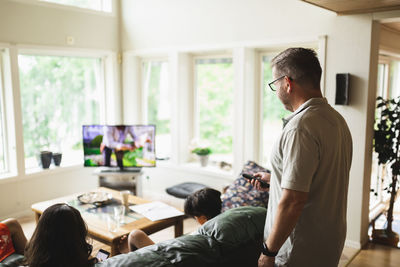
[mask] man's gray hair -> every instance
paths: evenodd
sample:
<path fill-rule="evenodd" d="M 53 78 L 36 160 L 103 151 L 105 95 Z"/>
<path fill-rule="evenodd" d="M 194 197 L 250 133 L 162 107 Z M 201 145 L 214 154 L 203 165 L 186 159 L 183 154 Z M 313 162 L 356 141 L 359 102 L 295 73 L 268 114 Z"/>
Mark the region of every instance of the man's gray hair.
<path fill-rule="evenodd" d="M 301 48 L 289 48 L 282 52 L 272 59 L 271 63 L 271 67 L 274 68 L 279 77 L 285 75 L 302 85 L 310 86 L 314 89 L 320 89 L 320 83 L 322 71 L 317 55 L 315 51 L 311 49 Z"/>

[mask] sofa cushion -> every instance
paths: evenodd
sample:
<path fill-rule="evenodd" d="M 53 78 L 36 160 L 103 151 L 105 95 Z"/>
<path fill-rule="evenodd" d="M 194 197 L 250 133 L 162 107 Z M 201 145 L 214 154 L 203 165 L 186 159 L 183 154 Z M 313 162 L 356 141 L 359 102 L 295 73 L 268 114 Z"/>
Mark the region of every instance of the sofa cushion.
<path fill-rule="evenodd" d="M 192 182 L 185 182 L 187 183 L 183 183 L 167 188 L 166 191 L 167 193 L 176 197 L 185 199 L 186 198 L 190 195 L 197 191 L 206 187 L 206 185 Z"/>
<path fill-rule="evenodd" d="M 24 256 L 20 254 L 14 253 L 13 253 L 5 259 L 0 263 L 0 267 L 10 267 L 19 266 L 22 262 L 24 260 Z"/>
<path fill-rule="evenodd" d="M 258 172 L 270 172 L 269 170 L 263 167 L 252 161 L 248 161 L 244 166 L 238 178 L 227 188 L 226 192 L 221 195 L 222 205 L 222 212 L 232 208 L 243 206 L 254 206 L 267 207 L 268 204 L 269 194 L 268 192 L 263 192 L 256 189 L 252 186 L 248 180 L 242 177 L 242 173 L 254 174 Z"/>
<path fill-rule="evenodd" d="M 148 248 L 150 247 L 146 247 L 127 254 L 121 254 L 110 258 L 103 262 L 95 264 L 96 267 L 100 266 L 101 267 L 117 267 L 121 266 L 128 267 L 173 267 L 173 265 L 162 255 L 156 252 Z"/>
<path fill-rule="evenodd" d="M 260 207 L 255 207 L 245 206 L 231 209 L 208 221 L 196 231 L 200 234 L 213 237 L 215 239 L 226 247 L 235 247 L 239 244 L 248 242 L 252 240 L 256 240 L 263 236 L 266 213 L 267 212 L 266 208 Z"/>
<path fill-rule="evenodd" d="M 161 242 L 151 246 L 145 247 L 130 253 L 116 256 L 110 258 L 104 262 L 96 264 L 96 267 L 102 267 L 106 266 L 111 267 L 117 266 L 138 267 L 183 267 L 187 266 L 194 267 L 228 267 L 257 266 L 257 261 L 260 254 L 266 212 L 266 208 L 254 207 L 240 207 L 242 208 L 232 209 L 224 213 L 217 216 L 200 227 L 196 234 L 183 236 L 173 239 Z"/>

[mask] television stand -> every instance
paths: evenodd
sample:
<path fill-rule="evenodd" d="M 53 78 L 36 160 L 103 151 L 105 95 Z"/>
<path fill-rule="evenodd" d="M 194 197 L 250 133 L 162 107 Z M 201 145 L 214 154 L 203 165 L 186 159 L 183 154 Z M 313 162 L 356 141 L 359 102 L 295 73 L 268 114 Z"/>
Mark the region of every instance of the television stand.
<path fill-rule="evenodd" d="M 102 169 L 101 168 L 100 173 L 140 173 L 142 169 L 141 167 L 136 168 L 132 167 L 133 168 L 124 168 L 122 169 L 118 168 Z"/>
<path fill-rule="evenodd" d="M 141 196 L 141 182 L 142 168 L 130 168 L 122 169 L 116 168 L 111 169 L 107 168 L 108 169 L 99 169 L 95 170 L 93 174 L 98 176 L 99 186 L 101 187 L 105 187 L 120 191 L 127 190 L 131 191 L 134 195 Z"/>

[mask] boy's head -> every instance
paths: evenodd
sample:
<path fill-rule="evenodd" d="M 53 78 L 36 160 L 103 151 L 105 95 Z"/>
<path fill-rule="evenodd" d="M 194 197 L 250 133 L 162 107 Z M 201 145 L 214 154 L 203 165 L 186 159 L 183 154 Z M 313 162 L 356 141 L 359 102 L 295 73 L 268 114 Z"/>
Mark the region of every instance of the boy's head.
<path fill-rule="evenodd" d="M 197 191 L 191 195 L 187 197 L 184 206 L 184 210 L 185 214 L 192 216 L 201 224 L 205 223 L 208 220 L 213 218 L 221 213 L 221 197 L 220 199 L 221 194 L 220 192 L 211 188 L 204 188 Z"/>

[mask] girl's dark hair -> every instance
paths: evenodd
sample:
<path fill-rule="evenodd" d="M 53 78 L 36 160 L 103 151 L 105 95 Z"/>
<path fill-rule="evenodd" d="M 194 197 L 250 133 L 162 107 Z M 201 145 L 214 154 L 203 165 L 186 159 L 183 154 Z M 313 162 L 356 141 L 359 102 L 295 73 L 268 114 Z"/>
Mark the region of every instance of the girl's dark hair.
<path fill-rule="evenodd" d="M 192 216 L 200 216 L 204 215 L 208 220 L 213 218 L 221 213 L 221 192 L 218 191 L 211 188 L 204 188 L 197 191 L 191 195 L 187 197 L 184 206 L 184 210 L 185 214 Z"/>
<path fill-rule="evenodd" d="M 92 251 L 92 245 L 88 243 L 86 238 L 88 233 L 87 226 L 83 220 L 78 210 L 66 204 L 56 204 L 46 209 L 41 216 L 31 239 L 25 249 L 26 264 L 32 267 L 65 267 L 74 266 L 78 267 L 91 266 L 96 262 L 96 258 L 89 260 L 89 257 Z"/>

